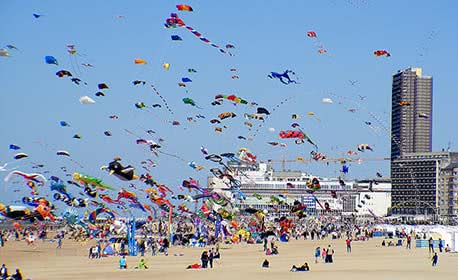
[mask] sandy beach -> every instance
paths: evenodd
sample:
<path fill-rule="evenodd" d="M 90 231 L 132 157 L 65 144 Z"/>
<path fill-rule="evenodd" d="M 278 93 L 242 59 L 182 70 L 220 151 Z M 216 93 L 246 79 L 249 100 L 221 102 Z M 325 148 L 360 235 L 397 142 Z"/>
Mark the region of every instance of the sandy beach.
<path fill-rule="evenodd" d="M 144 255 L 150 269 L 141 271 L 133 269 L 140 257 L 127 257 L 128 270 L 122 271 L 118 269 L 119 257 L 107 257 L 95 260 L 88 259 L 87 254 L 90 243 L 83 244 L 65 240 L 62 249 L 55 249 L 56 244 L 48 242 L 38 242 L 35 247 L 27 246 L 25 242 L 8 241 L 6 246 L 0 249 L 0 263 L 6 263 L 11 272 L 17 267 L 21 268 L 26 278 L 37 279 L 167 279 L 235 279 L 239 277 L 245 279 L 329 279 L 336 278 L 344 280 L 367 279 L 405 279 L 457 279 L 456 268 L 458 261 L 458 254 L 440 254 L 438 267 L 432 267 L 427 249 L 415 249 L 409 250 L 399 247 L 380 247 L 381 239 L 375 239 L 365 242 L 354 242 L 352 254 L 345 253 L 345 240 L 330 241 L 326 240 L 315 241 L 293 240 L 287 243 L 279 243 L 280 254 L 275 256 L 267 256 L 272 268 L 262 270 L 261 263 L 266 257 L 262 249 L 262 245 L 249 245 L 245 244 L 225 245 L 221 247 L 221 259 L 216 263 L 214 269 L 200 270 L 185 270 L 186 266 L 199 261 L 202 248 L 187 248 L 175 247 L 171 248 L 169 256 L 160 255 L 156 256 Z M 332 244 L 336 252 L 333 264 L 314 263 L 313 251 L 316 246 L 326 246 Z M 293 264 L 300 265 L 305 261 L 309 262 L 311 272 L 296 273 L 288 272 Z M 182 256 L 174 256 L 174 254 L 185 254 Z"/>

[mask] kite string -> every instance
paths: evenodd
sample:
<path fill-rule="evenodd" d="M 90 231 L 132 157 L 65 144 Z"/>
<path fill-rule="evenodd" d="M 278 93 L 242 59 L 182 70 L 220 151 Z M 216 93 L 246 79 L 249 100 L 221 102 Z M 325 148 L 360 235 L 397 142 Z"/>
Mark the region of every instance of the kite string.
<path fill-rule="evenodd" d="M 391 133 L 385 125 L 383 121 L 374 113 L 368 110 L 368 109 L 352 99 L 347 97 L 341 96 L 336 95 L 331 93 L 331 95 L 350 101 L 354 103 L 367 112 L 381 127 L 389 136 L 390 134 L 390 138 L 393 142 L 399 149 L 402 154 L 402 152 L 403 148 L 399 140 L 400 139 L 397 139 L 395 135 L 391 134 Z M 413 169 L 412 167 L 408 167 L 411 181 L 413 185 L 416 185 L 417 183 L 416 177 L 414 176 Z"/>
<path fill-rule="evenodd" d="M 251 137 L 254 141 L 254 139 L 257 135 L 259 131 L 265 124 L 269 118 L 270 117 L 266 117 L 266 118 L 262 123 L 258 125 L 257 129 L 255 130 L 253 135 Z M 272 112 L 275 112 L 280 106 L 289 101 L 294 98 L 291 96 L 286 98 L 278 104 L 277 105 L 273 107 Z"/>
<path fill-rule="evenodd" d="M 150 85 L 153 90 L 160 98 L 166 107 L 169 112 L 173 115 L 174 114 L 170 107 L 168 105 L 167 101 L 165 99 L 159 92 L 153 84 L 150 84 Z"/>

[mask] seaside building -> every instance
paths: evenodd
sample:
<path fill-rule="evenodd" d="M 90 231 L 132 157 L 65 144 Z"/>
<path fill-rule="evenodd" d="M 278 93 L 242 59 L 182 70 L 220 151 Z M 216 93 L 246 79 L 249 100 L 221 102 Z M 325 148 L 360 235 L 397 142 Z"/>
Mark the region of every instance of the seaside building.
<path fill-rule="evenodd" d="M 429 76 L 422 76 L 422 68 L 408 68 L 393 75 L 392 84 L 392 102 L 391 133 L 392 137 L 391 142 L 391 158 L 394 159 L 406 153 L 425 152 L 431 152 L 432 148 L 432 95 L 433 79 Z"/>
<path fill-rule="evenodd" d="M 307 206 L 306 212 L 310 215 L 317 215 L 326 214 L 347 216 L 352 215 L 385 217 L 391 204 L 391 183 L 386 179 L 382 179 L 362 181 L 346 181 L 342 185 L 338 178 L 325 178 L 298 171 L 275 171 L 268 163 L 259 163 L 255 165 L 234 164 L 230 165 L 234 178 L 240 181 L 240 189 L 247 199 L 235 205 L 240 209 L 253 208 L 261 210 L 267 210 L 278 215 L 289 214 L 295 200 Z M 228 187 L 221 180 L 215 177 L 208 177 L 208 187 L 215 189 Z M 320 189 L 313 192 L 307 185 L 314 177 L 320 181 Z M 272 200 L 273 196 L 285 202 L 282 206 Z M 330 210 L 326 210 L 326 204 Z"/>
<path fill-rule="evenodd" d="M 454 152 L 429 152 L 425 153 L 409 153 L 403 154 L 400 158 L 392 160 L 391 165 L 392 195 L 392 214 L 401 216 L 407 220 L 421 216 L 425 219 L 429 217 L 439 218 L 452 210 L 456 209 L 456 202 L 451 204 L 449 197 L 450 195 L 454 196 L 456 191 L 454 186 L 453 177 L 446 176 L 453 176 L 455 163 L 458 163 L 458 153 Z M 452 182 L 448 181 L 452 178 Z M 449 191 L 452 187 L 452 192 Z"/>
<path fill-rule="evenodd" d="M 440 199 L 439 202 L 439 214 L 444 223 L 449 224 L 458 224 L 458 162 L 454 162 L 441 169 L 440 173 L 440 177 L 438 190 Z"/>

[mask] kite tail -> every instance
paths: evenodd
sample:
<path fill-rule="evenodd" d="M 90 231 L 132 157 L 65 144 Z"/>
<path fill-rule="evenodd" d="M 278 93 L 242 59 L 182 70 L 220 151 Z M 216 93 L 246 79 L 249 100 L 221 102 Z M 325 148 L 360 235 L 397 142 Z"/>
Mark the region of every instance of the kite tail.
<path fill-rule="evenodd" d="M 231 56 L 233 56 L 232 54 L 223 49 L 219 46 L 213 43 L 209 40 L 202 36 L 202 34 L 193 28 L 189 26 L 185 25 L 182 26 L 185 27 L 187 29 L 198 38 L 203 42 L 208 44 L 213 47 L 218 49 L 221 53 L 227 54 Z"/>

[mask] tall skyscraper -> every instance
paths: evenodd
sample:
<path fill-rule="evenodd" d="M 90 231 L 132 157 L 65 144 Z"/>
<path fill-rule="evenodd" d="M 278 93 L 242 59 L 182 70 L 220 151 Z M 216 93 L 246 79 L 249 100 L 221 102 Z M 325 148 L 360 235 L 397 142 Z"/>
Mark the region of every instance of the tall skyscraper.
<path fill-rule="evenodd" d="M 432 146 L 432 77 L 426 76 L 422 76 L 422 68 L 408 68 L 393 75 L 392 86 L 392 109 L 391 158 L 395 159 L 406 153 L 427 152 L 431 152 Z"/>

